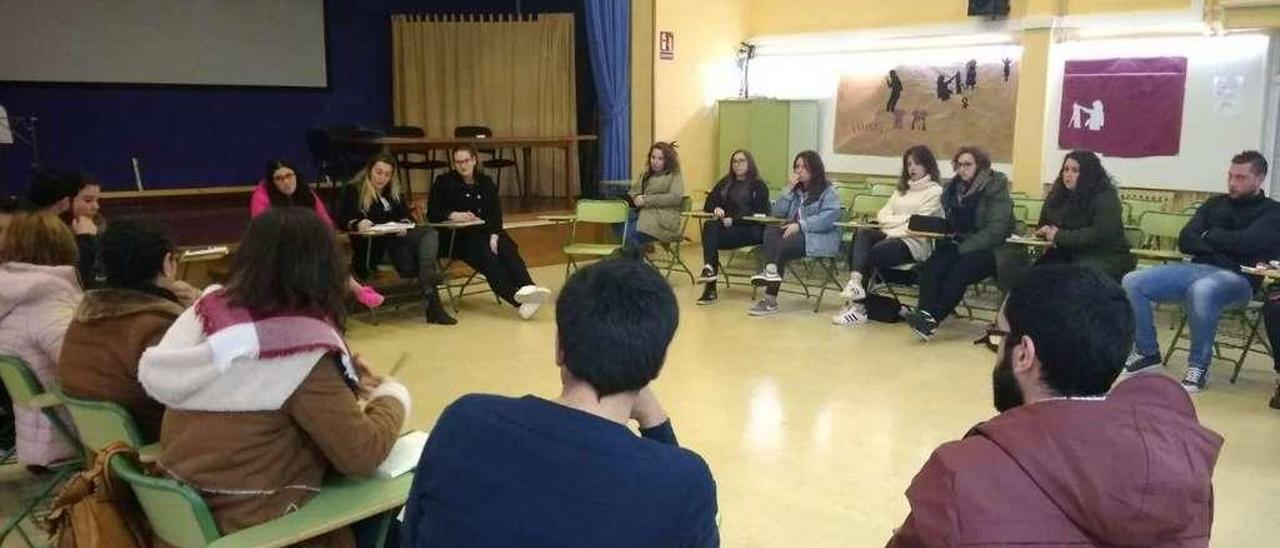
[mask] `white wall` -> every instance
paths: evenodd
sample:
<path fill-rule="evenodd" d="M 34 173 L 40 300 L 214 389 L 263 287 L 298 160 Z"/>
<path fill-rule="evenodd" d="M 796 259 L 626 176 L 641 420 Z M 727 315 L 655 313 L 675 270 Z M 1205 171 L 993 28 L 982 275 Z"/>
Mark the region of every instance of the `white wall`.
<path fill-rule="evenodd" d="M 1122 186 L 1146 188 L 1221 192 L 1225 191 L 1225 174 L 1231 157 L 1242 150 L 1255 149 L 1269 155 L 1267 144 L 1273 125 L 1267 120 L 1275 114 L 1266 104 L 1269 85 L 1267 75 L 1269 39 L 1262 35 L 1238 35 L 1219 37 L 1180 37 L 1098 40 L 1060 43 L 1054 46 L 1050 55 L 1045 145 L 1042 179 L 1046 181 L 1054 180 L 1066 151 L 1058 148 L 1059 128 L 1058 124 L 1064 64 L 1068 60 L 1131 57 L 1184 56 L 1189 60 L 1183 113 L 1180 153 L 1176 156 L 1144 158 L 1103 158 L 1105 166 Z M 1214 79 L 1219 76 L 1244 78 L 1237 112 L 1224 112 L 1215 108 Z"/>
<path fill-rule="evenodd" d="M 784 99 L 816 99 L 819 103 L 819 150 L 828 171 L 837 172 L 891 175 L 896 177 L 901 171 L 900 157 L 836 154 L 833 150 L 836 94 L 841 77 L 850 74 L 873 74 L 879 76 L 901 64 L 960 63 L 971 59 L 999 61 L 1005 58 L 1020 59 L 1021 46 L 998 45 L 950 48 L 791 55 L 762 55 L 753 60 L 750 69 L 750 89 L 753 96 L 772 97 Z M 950 177 L 950 157 L 955 151 L 935 150 L 944 177 Z M 1012 169 L 1010 164 L 994 164 L 995 169 L 1009 173 Z M 974 142 L 981 146 L 981 135 L 974 135 Z"/>
<path fill-rule="evenodd" d="M 0 0 L 0 80 L 18 81 L 327 87 L 325 44 L 324 2 L 317 0 Z"/>

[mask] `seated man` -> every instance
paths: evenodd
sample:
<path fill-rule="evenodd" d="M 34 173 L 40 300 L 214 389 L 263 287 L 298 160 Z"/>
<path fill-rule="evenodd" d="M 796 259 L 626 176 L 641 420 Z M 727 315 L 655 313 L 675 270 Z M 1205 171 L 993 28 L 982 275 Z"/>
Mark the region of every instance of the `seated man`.
<path fill-rule="evenodd" d="M 1163 365 L 1153 319 L 1152 303 L 1177 303 L 1186 305 L 1191 342 L 1187 370 L 1182 381 L 1183 387 L 1194 394 L 1206 387 L 1217 325 L 1222 312 L 1248 305 L 1259 279 L 1240 274 L 1240 267 L 1280 257 L 1280 205 L 1265 196 L 1261 190 L 1268 170 L 1266 160 L 1257 151 L 1246 151 L 1234 156 L 1228 172 L 1228 194 L 1212 197 L 1204 203 L 1181 231 L 1178 244 L 1181 252 L 1192 257 L 1191 263 L 1171 264 L 1130 272 L 1122 280 L 1131 302 L 1136 323 L 1136 336 L 1133 352 L 1125 362 L 1125 372 L 1130 374 Z"/>
<path fill-rule="evenodd" d="M 144 350 L 157 344 L 179 315 L 199 297 L 198 290 L 174 278 L 177 270 L 173 244 L 164 228 L 154 222 L 130 219 L 124 219 L 113 223 L 103 233 L 100 245 L 101 261 L 106 277 L 103 286 L 85 293 L 66 332 L 57 371 L 60 384 L 69 395 L 80 398 L 111 401 L 124 407 L 135 421 L 147 443 L 158 441 L 165 407 L 148 396 L 138 379 L 138 364 Z"/>
<path fill-rule="evenodd" d="M 1190 398 L 1173 380 L 1161 375 L 1140 375 L 1112 387 L 1133 337 L 1133 322 L 1125 295 L 1117 284 L 1100 271 L 1074 264 L 1036 267 L 1014 286 L 996 323 L 1002 340 L 992 382 L 997 416 L 974 427 L 962 440 L 950 442 L 935 450 L 906 493 L 912 511 L 888 546 L 1098 546 L 1208 546 L 1213 514 L 1212 473 L 1223 439 L 1199 424 Z"/>
<path fill-rule="evenodd" d="M 651 268 L 636 260 L 609 260 L 582 268 L 566 282 L 557 302 L 557 361 L 563 391 L 554 401 L 530 395 L 519 398 L 472 394 L 462 397 L 446 408 L 435 426 L 420 461 L 405 513 L 406 546 L 515 546 L 706 547 L 719 545 L 715 484 L 708 466 L 697 454 L 677 446 L 671 423 L 648 385 L 659 373 L 678 323 L 678 308 L 671 287 Z M 641 436 L 634 435 L 627 427 L 629 419 L 638 422 Z"/>

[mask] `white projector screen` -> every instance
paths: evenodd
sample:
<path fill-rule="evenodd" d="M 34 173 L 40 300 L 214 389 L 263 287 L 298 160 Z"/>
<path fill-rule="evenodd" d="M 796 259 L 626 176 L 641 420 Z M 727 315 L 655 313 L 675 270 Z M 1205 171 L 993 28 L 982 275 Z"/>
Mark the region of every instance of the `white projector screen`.
<path fill-rule="evenodd" d="M 324 0 L 0 0 L 0 81 L 309 87 L 327 87 L 324 15 Z"/>

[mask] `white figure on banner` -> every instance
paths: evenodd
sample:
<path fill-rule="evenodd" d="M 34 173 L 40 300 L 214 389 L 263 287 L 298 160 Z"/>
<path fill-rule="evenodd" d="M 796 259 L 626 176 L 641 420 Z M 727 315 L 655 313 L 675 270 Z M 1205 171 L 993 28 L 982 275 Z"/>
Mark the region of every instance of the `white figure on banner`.
<path fill-rule="evenodd" d="M 1072 129 L 1086 129 L 1090 131 L 1101 131 L 1105 124 L 1105 104 L 1100 100 L 1094 100 L 1091 108 L 1083 106 L 1078 103 L 1073 103 L 1072 117 L 1069 124 Z M 1089 117 L 1082 122 L 1082 115 L 1086 115 Z"/>

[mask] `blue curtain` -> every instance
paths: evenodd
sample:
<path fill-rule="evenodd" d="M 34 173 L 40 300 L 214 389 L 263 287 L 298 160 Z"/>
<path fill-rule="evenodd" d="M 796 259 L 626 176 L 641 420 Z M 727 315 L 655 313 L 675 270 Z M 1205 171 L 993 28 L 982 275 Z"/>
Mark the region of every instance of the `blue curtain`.
<path fill-rule="evenodd" d="M 590 55 L 599 104 L 600 126 L 599 147 L 602 165 L 601 180 L 630 179 L 630 0 L 589 0 L 584 2 L 584 8 Z"/>

